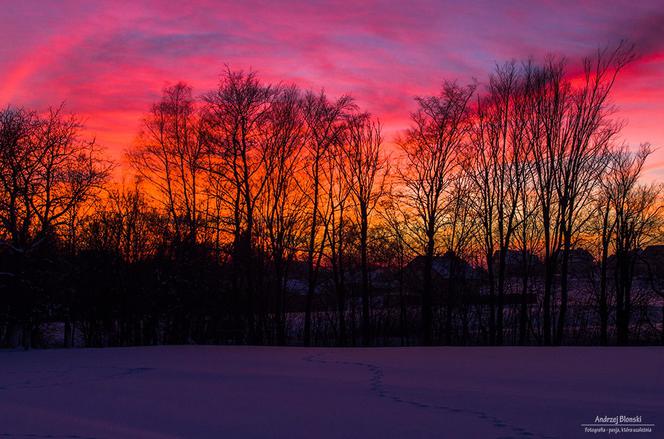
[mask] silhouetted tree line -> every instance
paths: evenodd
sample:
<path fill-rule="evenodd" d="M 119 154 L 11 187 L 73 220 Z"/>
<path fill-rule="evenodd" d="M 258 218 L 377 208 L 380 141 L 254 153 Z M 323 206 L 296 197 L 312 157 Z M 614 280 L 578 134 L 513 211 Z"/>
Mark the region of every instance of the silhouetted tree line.
<path fill-rule="evenodd" d="M 48 345 L 49 331 L 55 331 L 64 345 L 109 346 L 172 343 L 326 344 L 346 345 L 423 344 L 600 344 L 658 343 L 664 341 L 664 248 L 662 244 L 661 185 L 640 183 L 640 174 L 651 149 L 646 143 L 635 151 L 620 143 L 621 125 L 609 98 L 618 73 L 633 59 L 633 50 L 623 44 L 584 60 L 581 70 L 572 70 L 563 58 L 549 57 L 543 62 L 509 62 L 496 67 L 485 85 L 446 82 L 437 95 L 418 97 L 409 128 L 395 139 L 397 148 L 388 156 L 379 119 L 361 110 L 350 96 L 335 98 L 291 85 L 263 83 L 254 72 L 224 71 L 217 88 L 197 97 L 184 82 L 168 87 L 143 118 L 141 132 L 125 157 L 134 177 L 117 182 L 113 165 L 96 145 L 82 136 L 80 120 L 58 108 L 42 113 L 8 106 L 0 114 L 0 344 L 30 346 Z"/>

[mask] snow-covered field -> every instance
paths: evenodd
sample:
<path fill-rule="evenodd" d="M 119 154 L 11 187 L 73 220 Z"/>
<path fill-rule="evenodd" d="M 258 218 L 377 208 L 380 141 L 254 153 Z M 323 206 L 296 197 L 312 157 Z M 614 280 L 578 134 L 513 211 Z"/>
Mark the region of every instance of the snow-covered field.
<path fill-rule="evenodd" d="M 263 438 L 488 438 L 603 437 L 609 435 L 585 433 L 581 424 L 594 422 L 596 416 L 636 415 L 655 426 L 652 433 L 623 434 L 619 437 L 664 437 L 664 348 L 399 348 L 357 349 L 184 346 L 164 347 L 28 351 L 0 351 L 0 438 Z"/>

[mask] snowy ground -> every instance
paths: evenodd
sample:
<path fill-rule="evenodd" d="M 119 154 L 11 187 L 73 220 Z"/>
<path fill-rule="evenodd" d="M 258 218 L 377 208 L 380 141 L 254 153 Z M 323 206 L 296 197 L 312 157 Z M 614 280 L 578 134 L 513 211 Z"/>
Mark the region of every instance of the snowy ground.
<path fill-rule="evenodd" d="M 248 437 L 301 438 L 356 437 L 379 438 L 491 438 L 604 437 L 609 435 L 584 433 L 581 424 L 594 422 L 596 416 L 641 415 L 644 423 L 655 424 L 652 434 L 620 434 L 624 437 L 664 437 L 664 349 L 658 348 L 417 348 L 339 349 L 187 346 L 169 347 L 28 351 L 0 351 L 0 437 L 65 438 L 227 438 Z"/>

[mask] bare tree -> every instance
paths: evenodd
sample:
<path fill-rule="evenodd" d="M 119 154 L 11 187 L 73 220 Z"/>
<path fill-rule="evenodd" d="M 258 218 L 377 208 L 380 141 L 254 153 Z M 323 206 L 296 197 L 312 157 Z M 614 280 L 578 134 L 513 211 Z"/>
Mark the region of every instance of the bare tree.
<path fill-rule="evenodd" d="M 34 159 L 33 145 L 34 131 L 39 123 L 37 115 L 22 109 L 7 108 L 0 113 L 0 158 L 2 166 L 0 166 L 1 199 L 0 212 L 2 223 L 3 239 L 17 250 L 25 250 L 29 243 L 34 219 L 29 200 L 31 193 L 29 182 L 37 170 L 37 163 Z"/>
<path fill-rule="evenodd" d="M 472 138 L 472 147 L 468 155 L 469 164 L 466 168 L 475 187 L 477 209 L 483 225 L 482 229 L 486 261 L 489 278 L 491 302 L 490 317 L 490 343 L 503 344 L 503 330 L 506 258 L 518 226 L 518 212 L 523 188 L 523 178 L 528 157 L 529 144 L 526 140 L 526 117 L 524 99 L 527 87 L 521 72 L 515 63 L 511 62 L 497 68 L 490 78 L 486 96 L 478 99 L 475 122 Z M 497 295 L 495 295 L 494 273 L 497 269 Z"/>
<path fill-rule="evenodd" d="M 362 301 L 362 331 L 363 345 L 371 344 L 369 305 L 370 296 L 369 289 L 368 234 L 370 217 L 384 192 L 384 186 L 387 169 L 386 159 L 382 152 L 382 139 L 380 122 L 372 120 L 369 114 L 360 114 L 348 117 L 343 146 L 340 151 L 345 160 L 341 164 L 341 169 L 351 194 L 356 217 L 359 224 L 360 234 L 360 258 Z"/>
<path fill-rule="evenodd" d="M 568 297 L 568 265 L 574 237 L 590 217 L 587 207 L 591 200 L 590 195 L 606 164 L 607 148 L 621 127 L 609 118 L 612 111 L 608 98 L 618 73 L 633 57 L 631 47 L 621 44 L 614 50 L 599 50 L 596 56 L 584 59 L 584 73 L 579 85 L 573 85 L 567 75 L 566 60 L 549 58 L 542 68 L 529 65 L 526 72 L 533 87 L 528 102 L 530 115 L 528 127 L 529 138 L 533 145 L 533 171 L 534 187 L 537 194 L 544 239 L 544 299 L 543 340 L 545 344 L 560 343 L 564 334 Z M 557 328 L 553 323 L 553 308 L 556 302 L 553 297 L 553 279 L 560 266 L 561 294 Z"/>
<path fill-rule="evenodd" d="M 246 330 L 250 341 L 257 342 L 258 334 L 255 319 L 255 306 L 254 299 L 257 262 L 254 253 L 256 213 L 257 204 L 265 190 L 274 162 L 269 161 L 271 149 L 264 134 L 270 132 L 272 107 L 280 92 L 280 88 L 262 84 L 254 72 L 235 72 L 228 69 L 222 77 L 218 89 L 205 95 L 204 99 L 207 104 L 206 122 L 214 158 L 208 170 L 220 179 L 217 192 L 218 202 L 229 206 L 225 211 L 229 213 L 232 232 L 233 287 L 237 301 L 244 300 Z"/>
<path fill-rule="evenodd" d="M 406 287 L 405 271 L 408 261 L 415 252 L 408 240 L 408 230 L 407 225 L 410 217 L 408 212 L 401 208 L 399 202 L 400 198 L 399 194 L 394 187 L 395 181 L 386 190 L 386 195 L 383 199 L 381 207 L 378 211 L 383 221 L 388 232 L 387 239 L 389 249 L 393 251 L 393 255 L 388 253 L 390 256 L 388 266 L 395 266 L 398 286 L 399 308 L 399 319 L 400 337 L 401 345 L 407 345 L 409 340 L 408 319 L 408 305 L 406 302 Z"/>
<path fill-rule="evenodd" d="M 304 339 L 304 345 L 311 345 L 311 328 L 313 297 L 315 292 L 318 272 L 325 244 L 329 212 L 324 213 L 321 201 L 322 189 L 321 167 L 324 159 L 329 158 L 329 150 L 340 141 L 344 128 L 343 120 L 347 112 L 355 107 L 350 97 L 344 96 L 335 101 L 330 101 L 324 93 L 316 94 L 309 92 L 305 96 L 303 102 L 303 110 L 305 125 L 305 146 L 307 153 L 307 163 L 306 172 L 307 178 L 305 190 L 309 203 L 309 234 L 306 253 L 308 285 L 305 308 Z"/>
<path fill-rule="evenodd" d="M 348 332 L 346 315 L 347 311 L 347 287 L 346 283 L 347 271 L 347 263 L 350 258 L 349 248 L 352 244 L 351 222 L 348 204 L 351 193 L 350 186 L 344 177 L 345 157 L 342 151 L 345 147 L 343 143 L 339 142 L 330 148 L 321 168 L 324 183 L 326 207 L 321 219 L 325 224 L 326 239 L 332 273 L 332 278 L 336 295 L 338 320 L 338 338 L 337 342 L 340 346 L 346 344 Z M 354 319 L 350 329 L 354 329 Z"/>
<path fill-rule="evenodd" d="M 139 136 L 136 146 L 128 152 L 128 157 L 136 173 L 150 185 L 158 200 L 170 217 L 174 243 L 196 243 L 200 227 L 203 185 L 203 167 L 205 163 L 206 148 L 202 122 L 193 100 L 191 87 L 182 82 L 164 89 L 161 101 L 153 105 L 149 114 L 145 117 L 143 130 Z"/>
<path fill-rule="evenodd" d="M 460 172 L 454 177 L 449 195 L 449 201 L 445 207 L 446 225 L 441 236 L 444 250 L 450 256 L 450 268 L 448 288 L 446 292 L 445 311 L 445 341 L 448 345 L 452 344 L 453 320 L 454 307 L 459 307 L 462 315 L 462 329 L 464 343 L 468 338 L 468 308 L 463 300 L 464 291 L 463 290 L 467 274 L 464 267 L 460 262 L 467 260 L 473 251 L 473 242 L 476 238 L 478 227 L 477 217 L 469 195 L 473 193 L 473 183 L 466 173 Z"/>
<path fill-rule="evenodd" d="M 23 272 L 22 263 L 27 263 L 30 254 L 38 251 L 42 254 L 50 254 L 57 246 L 59 237 L 65 235 L 78 211 L 98 193 L 112 169 L 112 165 L 103 159 L 94 141 L 82 139 L 80 135 L 82 124 L 75 115 L 67 116 L 61 106 L 41 115 L 21 109 L 8 108 L 0 113 L 0 218 L 10 251 L 22 257 L 16 258 L 17 272 Z M 25 292 L 24 309 L 15 316 L 23 327 L 23 341 L 26 348 L 30 347 L 33 330 L 38 323 L 35 318 L 36 304 L 29 301 L 32 296 Z M 25 279 L 26 289 L 33 279 Z M 75 233 L 70 226 L 69 233 Z"/>
<path fill-rule="evenodd" d="M 562 236 L 561 285 L 560 308 L 555 343 L 560 344 L 563 339 L 566 322 L 568 295 L 568 266 L 573 237 L 590 217 L 586 208 L 591 200 L 591 196 L 594 186 L 599 182 L 607 164 L 608 148 L 620 130 L 620 125 L 609 118 L 613 110 L 609 103 L 608 98 L 618 74 L 634 57 L 632 48 L 622 43 L 613 50 L 600 50 L 595 57 L 589 57 L 584 60 L 584 84 L 570 95 L 569 115 L 566 115 L 561 140 L 556 145 L 559 149 L 555 152 L 560 168 L 555 181 L 560 215 L 560 231 Z"/>
<path fill-rule="evenodd" d="M 404 154 L 405 164 L 400 173 L 404 186 L 404 202 L 414 211 L 413 222 L 408 228 L 417 241 L 424 258 L 422 302 L 422 340 L 424 344 L 431 344 L 433 340 L 432 265 L 437 248 L 439 232 L 443 226 L 445 199 L 457 163 L 456 158 L 470 128 L 468 103 L 474 92 L 474 86 L 462 87 L 454 83 L 445 83 L 439 96 L 417 98 L 418 110 L 411 115 L 412 126 L 398 142 Z"/>
<path fill-rule="evenodd" d="M 629 337 L 629 330 L 631 311 L 631 296 L 634 268 L 637 258 L 637 252 L 651 241 L 658 228 L 660 204 L 661 186 L 653 185 L 639 185 L 638 180 L 645 162 L 651 151 L 649 145 L 642 145 L 640 150 L 634 154 L 623 147 L 615 153 L 609 180 L 609 195 L 615 218 L 614 230 L 615 264 L 614 270 L 616 298 L 616 318 L 617 340 L 619 344 L 627 344 Z"/>
<path fill-rule="evenodd" d="M 564 82 L 565 72 L 565 61 L 549 58 L 544 66 L 538 67 L 531 63 L 526 65 L 526 73 L 531 89 L 527 103 L 529 107 L 528 131 L 529 139 L 533 146 L 532 172 L 533 184 L 539 209 L 539 221 L 541 225 L 543 238 L 542 243 L 543 248 L 544 284 L 542 338 L 543 344 L 550 344 L 552 339 L 552 309 L 553 283 L 560 244 L 560 216 L 555 199 L 556 189 L 556 181 L 559 171 L 559 162 L 556 153 L 563 133 L 562 126 L 567 105 L 569 92 L 568 87 Z"/>
<path fill-rule="evenodd" d="M 261 202 L 261 219 L 274 273 L 274 285 L 277 344 L 286 344 L 286 278 L 289 264 L 296 256 L 297 249 L 301 246 L 305 234 L 304 219 L 305 198 L 296 181 L 302 170 L 301 162 L 303 151 L 303 125 L 300 96 L 297 89 L 292 86 L 284 89 L 274 101 L 270 109 L 268 130 L 263 133 L 263 141 L 269 151 L 267 158 L 266 168 L 272 170 L 267 176 L 267 182 Z"/>
<path fill-rule="evenodd" d="M 21 109 L 7 109 L 0 113 L 0 141 L 2 165 L 0 175 L 1 208 L 0 213 L 4 227 L 15 250 L 28 251 L 54 236 L 58 228 L 67 225 L 67 218 L 101 188 L 112 168 L 111 163 L 101 158 L 101 152 L 94 142 L 80 138 L 81 123 L 76 116 L 66 116 L 62 106 L 40 116 Z"/>

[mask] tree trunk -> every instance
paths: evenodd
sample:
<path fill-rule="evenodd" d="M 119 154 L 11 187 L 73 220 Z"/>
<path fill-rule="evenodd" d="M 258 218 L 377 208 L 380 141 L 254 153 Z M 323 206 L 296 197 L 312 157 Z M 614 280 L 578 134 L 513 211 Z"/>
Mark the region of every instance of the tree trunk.
<path fill-rule="evenodd" d="M 68 348 L 72 347 L 72 329 L 71 320 L 67 317 L 65 321 L 64 328 L 64 348 Z"/>
<path fill-rule="evenodd" d="M 543 314 L 543 345 L 550 345 L 552 332 L 551 327 L 552 318 L 551 313 L 551 304 L 554 269 L 553 257 L 547 252 L 545 259 L 544 287 Z"/>
<path fill-rule="evenodd" d="M 527 251 L 523 250 L 523 262 L 522 285 L 522 293 L 520 313 L 519 332 L 519 345 L 527 345 L 527 331 L 528 309 L 527 300 L 529 273 L 529 264 Z"/>
<path fill-rule="evenodd" d="M 499 255 L 498 280 L 497 314 L 496 323 L 496 345 L 503 345 L 503 330 L 504 310 L 505 276 L 506 254 L 507 253 L 506 248 L 501 248 Z"/>
<path fill-rule="evenodd" d="M 487 260 L 487 268 L 489 288 L 489 336 L 489 345 L 495 345 L 496 341 L 496 299 L 495 294 L 494 273 L 492 249 L 489 249 L 486 256 Z"/>
<path fill-rule="evenodd" d="M 561 264 L 561 299 L 557 330 L 556 331 L 555 344 L 560 345 L 563 341 L 568 301 L 568 274 L 569 256 L 571 248 L 571 237 L 569 232 L 566 232 Z"/>
<path fill-rule="evenodd" d="M 362 217 L 361 222 L 361 254 L 362 298 L 362 332 L 363 344 L 366 346 L 370 345 L 371 341 L 370 327 L 369 304 L 369 288 L 367 251 L 368 229 L 367 210 L 363 208 L 361 213 Z"/>
<path fill-rule="evenodd" d="M 286 344 L 285 312 L 284 284 L 282 263 L 281 259 L 278 255 L 275 259 L 275 271 L 276 283 L 275 287 L 276 300 L 276 304 L 277 344 L 282 346 Z"/>
<path fill-rule="evenodd" d="M 423 285 L 422 306 L 421 310 L 422 314 L 422 343 L 427 346 L 432 345 L 433 339 L 433 315 L 432 292 L 433 288 L 432 281 L 432 274 L 433 254 L 434 248 L 433 243 L 433 239 L 429 238 L 424 259 L 423 276 Z"/>
<path fill-rule="evenodd" d="M 603 244 L 600 269 L 600 281 L 599 304 L 600 328 L 600 342 L 602 346 L 608 346 L 608 320 L 609 316 L 607 294 L 607 273 L 608 245 L 607 244 Z"/>

